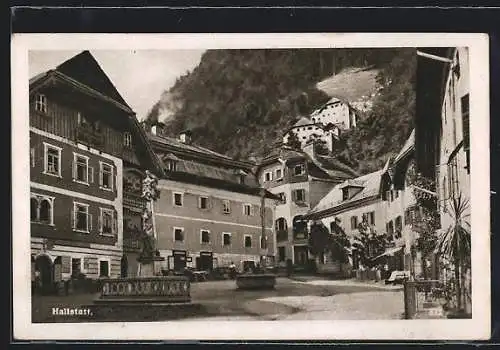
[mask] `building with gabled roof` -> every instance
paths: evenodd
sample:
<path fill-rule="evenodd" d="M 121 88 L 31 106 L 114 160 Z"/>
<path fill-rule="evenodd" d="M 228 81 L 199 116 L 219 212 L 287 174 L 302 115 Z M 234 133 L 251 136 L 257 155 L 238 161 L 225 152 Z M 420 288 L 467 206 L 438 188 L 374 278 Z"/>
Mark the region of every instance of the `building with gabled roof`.
<path fill-rule="evenodd" d="M 227 156 L 197 145 L 191 141 L 191 132 L 184 131 L 176 138 L 164 136 L 161 124 L 150 126 L 143 123 L 150 143 L 162 163 L 163 173 L 159 181 L 160 197 L 154 205 L 155 225 L 158 237 L 158 250 L 165 259 L 164 270 L 181 270 L 187 267 L 202 270 L 210 270 L 219 266 L 228 266 L 232 263 L 236 264 L 241 270 L 260 263 L 269 263 L 273 261 L 275 253 L 272 202 L 278 198 L 260 186 L 253 172 L 255 164 L 248 162 L 236 161 Z"/>
<path fill-rule="evenodd" d="M 282 199 L 274 203 L 274 210 L 275 214 L 274 227 L 276 234 L 277 257 L 278 263 L 285 264 L 288 259 L 294 264 L 303 268 L 308 264 L 310 257 L 308 246 L 308 237 L 307 222 L 302 217 L 317 204 L 330 189 L 347 179 L 359 176 L 354 170 L 332 157 L 318 155 L 313 141 L 309 141 L 302 150 L 294 149 L 277 141 L 271 153 L 258 163 L 257 174 L 259 181 L 267 189 Z"/>
<path fill-rule="evenodd" d="M 158 174 L 162 171 L 159 160 L 150 145 L 132 110 L 121 96 L 89 51 L 84 51 L 50 70 L 39 74 L 29 80 L 31 231 L 32 273 L 39 276 L 39 282 L 45 291 L 52 291 L 56 284 L 82 274 L 90 278 L 127 276 L 128 265 L 124 250 L 127 229 L 124 225 L 127 203 L 142 210 L 140 187 L 141 175 L 146 169 Z M 127 187 L 124 178 L 129 170 L 138 176 L 138 195 L 130 199 L 128 194 L 132 188 Z M 137 215 L 140 221 L 141 211 Z"/>

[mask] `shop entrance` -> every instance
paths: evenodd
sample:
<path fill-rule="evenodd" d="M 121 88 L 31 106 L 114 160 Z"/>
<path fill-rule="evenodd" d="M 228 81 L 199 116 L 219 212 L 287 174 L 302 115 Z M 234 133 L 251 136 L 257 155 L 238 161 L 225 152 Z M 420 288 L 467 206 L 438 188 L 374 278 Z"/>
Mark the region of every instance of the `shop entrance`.
<path fill-rule="evenodd" d="M 173 256 L 173 270 L 177 271 L 181 271 L 185 269 L 186 265 L 187 258 L 187 254 L 186 251 L 182 250 L 175 250 L 172 252 Z"/>
<path fill-rule="evenodd" d="M 308 247 L 306 246 L 294 246 L 294 263 L 297 265 L 306 265 L 308 261 Z"/>
<path fill-rule="evenodd" d="M 213 253 L 211 252 L 200 252 L 200 256 L 196 258 L 196 266 L 197 270 L 206 271 L 211 271 L 213 268 Z"/>

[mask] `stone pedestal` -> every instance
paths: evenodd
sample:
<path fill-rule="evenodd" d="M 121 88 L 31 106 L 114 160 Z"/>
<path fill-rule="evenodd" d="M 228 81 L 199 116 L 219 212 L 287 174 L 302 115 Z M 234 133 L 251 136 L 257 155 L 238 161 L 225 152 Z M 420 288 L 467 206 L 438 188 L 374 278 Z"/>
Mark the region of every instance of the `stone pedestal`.
<path fill-rule="evenodd" d="M 138 259 L 138 271 L 137 276 L 142 277 L 147 277 L 160 276 L 161 274 L 162 263 L 165 259 L 164 257 L 157 256 L 151 257 L 146 258 L 140 257 Z"/>

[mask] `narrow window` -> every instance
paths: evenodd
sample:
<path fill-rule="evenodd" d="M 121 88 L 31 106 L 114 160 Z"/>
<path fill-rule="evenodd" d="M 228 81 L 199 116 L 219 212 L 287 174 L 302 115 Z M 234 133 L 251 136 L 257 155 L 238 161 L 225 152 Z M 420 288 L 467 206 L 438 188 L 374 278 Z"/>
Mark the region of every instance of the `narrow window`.
<path fill-rule="evenodd" d="M 37 94 L 35 98 L 35 110 L 43 113 L 47 113 L 47 99 L 45 95 L 41 94 Z"/>
<path fill-rule="evenodd" d="M 50 175 L 61 176 L 60 161 L 61 163 L 61 148 L 56 147 L 46 144 L 45 145 L 45 173 Z"/>
<path fill-rule="evenodd" d="M 277 180 L 282 179 L 283 175 L 282 173 L 282 169 L 276 169 L 276 178 Z"/>
<path fill-rule="evenodd" d="M 225 214 L 229 214 L 231 211 L 230 205 L 230 201 L 228 200 L 224 200 L 222 201 L 223 207 L 223 213 Z"/>
<path fill-rule="evenodd" d="M 231 234 L 229 233 L 223 233 L 223 246 L 227 246 L 231 245 Z"/>
<path fill-rule="evenodd" d="M 351 222 L 351 230 L 353 230 L 357 229 L 358 225 L 358 220 L 357 216 L 352 216 L 350 220 Z"/>
<path fill-rule="evenodd" d="M 184 240 L 184 232 L 183 228 L 174 228 L 174 241 L 179 242 L 183 242 Z"/>
<path fill-rule="evenodd" d="M 52 208 L 51 202 L 47 199 L 42 199 L 40 203 L 40 208 L 39 221 L 43 223 L 50 224 L 51 224 L 52 212 L 51 214 Z"/>
<path fill-rule="evenodd" d="M 89 232 L 90 226 L 90 220 L 89 209 L 88 205 L 80 204 L 75 202 L 74 207 L 74 226 L 75 230 L 85 232 Z"/>
<path fill-rule="evenodd" d="M 305 200 L 305 190 L 303 189 L 297 189 L 299 190 L 295 190 L 295 201 L 298 202 L 304 202 Z"/>
<path fill-rule="evenodd" d="M 86 183 L 88 183 L 88 162 L 89 158 L 88 157 L 75 154 L 74 157 L 74 179 L 79 182 Z"/>
<path fill-rule="evenodd" d="M 201 230 L 201 243 L 206 244 L 210 243 L 210 232 L 207 230 Z"/>
<path fill-rule="evenodd" d="M 245 248 L 251 248 L 252 246 L 252 237 L 249 235 L 245 235 L 244 240 L 244 244 Z"/>
<path fill-rule="evenodd" d="M 31 221 L 38 221 L 38 207 L 39 203 L 37 199 L 32 197 L 30 200 L 30 213 Z"/>
<path fill-rule="evenodd" d="M 132 136 L 130 132 L 125 132 L 123 135 L 123 140 L 124 146 L 128 148 L 132 147 Z"/>
<path fill-rule="evenodd" d="M 206 197 L 199 197 L 199 208 L 202 209 L 207 209 L 208 207 L 208 198 Z"/>
<path fill-rule="evenodd" d="M 253 213 L 252 209 L 252 205 L 250 204 L 245 204 L 244 207 L 244 215 L 249 216 L 251 216 Z"/>
<path fill-rule="evenodd" d="M 100 175 L 101 184 L 100 184 L 103 189 L 112 190 L 113 188 L 113 168 L 111 165 L 104 163 L 99 163 L 101 164 Z"/>
<path fill-rule="evenodd" d="M 101 260 L 99 263 L 99 276 L 102 277 L 109 277 L 109 262 L 104 260 Z"/>
<path fill-rule="evenodd" d="M 114 217 L 113 212 L 112 210 L 102 209 L 101 207 L 101 214 L 100 218 L 101 222 L 100 223 L 101 225 L 100 230 L 101 234 L 106 235 L 110 235 L 114 234 L 114 227 L 113 223 Z"/>
<path fill-rule="evenodd" d="M 181 206 L 183 205 L 183 201 L 182 194 L 180 193 L 174 193 L 174 205 L 177 206 Z"/>

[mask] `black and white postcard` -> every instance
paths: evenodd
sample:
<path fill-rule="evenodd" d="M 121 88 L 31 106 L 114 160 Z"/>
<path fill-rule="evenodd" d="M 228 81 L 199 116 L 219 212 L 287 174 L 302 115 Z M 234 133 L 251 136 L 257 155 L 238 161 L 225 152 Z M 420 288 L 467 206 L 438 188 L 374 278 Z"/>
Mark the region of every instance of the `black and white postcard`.
<path fill-rule="evenodd" d="M 14 34 L 12 39 L 13 237 L 13 305 L 15 339 L 97 340 L 338 339 L 488 339 L 490 330 L 489 93 L 488 36 L 483 34 L 322 33 L 292 34 Z"/>

